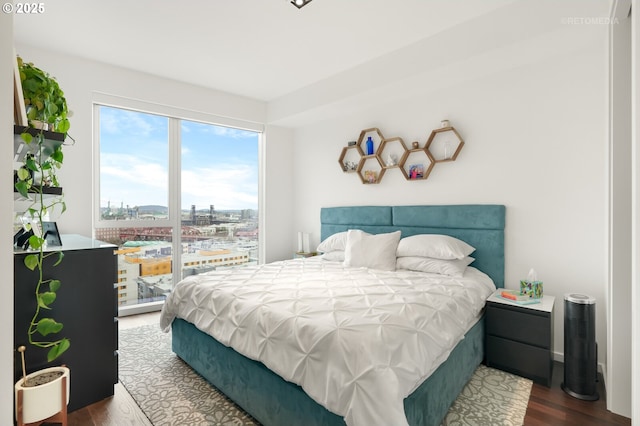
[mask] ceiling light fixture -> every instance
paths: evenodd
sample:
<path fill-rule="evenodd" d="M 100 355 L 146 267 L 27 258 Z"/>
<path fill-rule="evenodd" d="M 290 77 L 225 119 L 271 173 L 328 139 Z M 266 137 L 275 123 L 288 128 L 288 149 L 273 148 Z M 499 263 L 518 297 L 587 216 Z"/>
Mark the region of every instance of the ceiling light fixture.
<path fill-rule="evenodd" d="M 313 0 L 292 0 L 291 3 L 299 9 L 311 2 Z"/>

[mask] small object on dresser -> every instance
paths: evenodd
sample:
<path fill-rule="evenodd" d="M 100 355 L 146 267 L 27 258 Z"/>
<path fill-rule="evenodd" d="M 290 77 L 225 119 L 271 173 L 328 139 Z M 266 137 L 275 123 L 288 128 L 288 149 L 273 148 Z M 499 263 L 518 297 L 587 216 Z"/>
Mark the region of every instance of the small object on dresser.
<path fill-rule="evenodd" d="M 528 300 L 531 298 L 527 295 L 521 294 L 521 293 L 514 290 L 504 290 L 500 293 L 501 297 L 515 301 L 523 301 Z"/>
<path fill-rule="evenodd" d="M 366 145 L 367 155 L 372 155 L 374 154 L 373 143 L 371 136 L 368 136 L 368 138 L 366 142 Z"/>
<path fill-rule="evenodd" d="M 533 299 L 537 299 L 543 297 L 543 282 L 538 280 L 536 272 L 532 267 L 529 272 L 526 280 L 520 280 L 520 292 L 527 295 Z"/>

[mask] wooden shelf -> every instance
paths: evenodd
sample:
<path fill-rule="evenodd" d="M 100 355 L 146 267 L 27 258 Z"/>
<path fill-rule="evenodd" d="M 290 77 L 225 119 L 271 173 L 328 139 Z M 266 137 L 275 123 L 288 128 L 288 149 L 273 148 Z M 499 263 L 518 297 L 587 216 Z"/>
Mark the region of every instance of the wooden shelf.
<path fill-rule="evenodd" d="M 362 130 L 355 145 L 344 147 L 338 160 L 342 170 L 346 173 L 357 172 L 363 184 L 376 184 L 380 182 L 386 170 L 396 168 L 400 169 L 406 180 L 415 181 L 427 179 L 436 163 L 455 161 L 465 142 L 453 126 L 446 126 L 432 131 L 423 148 L 419 147 L 417 142 L 413 142 L 417 147 L 409 149 L 401 137 L 385 138 L 378 128 L 370 128 Z M 367 137 L 372 137 L 374 150 L 372 154 L 365 154 Z M 414 165 L 423 171 L 416 176 L 412 171 Z M 354 171 L 354 164 L 357 159 L 357 167 Z M 375 159 L 375 164 L 371 161 Z"/>
<path fill-rule="evenodd" d="M 444 162 L 455 161 L 463 146 L 464 146 L 464 141 L 454 127 L 449 126 L 438 129 L 432 131 L 426 143 L 425 149 L 429 152 L 434 159 L 436 163 Z"/>

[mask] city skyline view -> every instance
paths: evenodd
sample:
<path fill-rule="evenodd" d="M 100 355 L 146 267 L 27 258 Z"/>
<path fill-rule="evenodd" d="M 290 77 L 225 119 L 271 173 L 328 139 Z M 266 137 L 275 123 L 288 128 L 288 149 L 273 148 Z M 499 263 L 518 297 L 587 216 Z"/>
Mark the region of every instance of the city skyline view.
<path fill-rule="evenodd" d="M 169 134 L 169 119 L 162 116 L 100 105 L 100 207 L 105 208 L 109 205 L 113 208 L 142 206 L 147 205 L 168 206 Z M 214 205 L 217 210 L 258 209 L 258 149 L 259 133 L 191 121 L 180 120 L 182 184 L 181 195 L 181 210 L 188 210 L 194 204 L 198 210 Z"/>

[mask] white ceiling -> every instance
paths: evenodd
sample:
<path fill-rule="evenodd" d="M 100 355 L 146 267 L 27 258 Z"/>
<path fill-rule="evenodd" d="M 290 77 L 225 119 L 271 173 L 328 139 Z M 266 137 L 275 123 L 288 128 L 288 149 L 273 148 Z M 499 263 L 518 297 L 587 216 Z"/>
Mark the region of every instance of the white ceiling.
<path fill-rule="evenodd" d="M 287 0 L 191 0 L 187 2 L 172 0 L 57 0 L 43 3 L 46 10 L 41 14 L 14 14 L 14 37 L 17 45 L 28 45 L 111 64 L 262 101 L 267 105 L 266 123 L 294 127 L 343 115 L 377 103 L 419 96 L 498 72 L 532 64 L 545 58 L 562 58 L 576 50 L 591 49 L 606 39 L 613 0 L 316 0 L 299 10 Z"/>
<path fill-rule="evenodd" d="M 514 2 L 509 0 L 316 0 L 299 10 L 287 0 L 192 0 L 188 2 L 171 0 L 58 0 L 44 3 L 44 14 L 14 15 L 15 42 L 87 58 L 268 102 L 387 54 Z"/>

